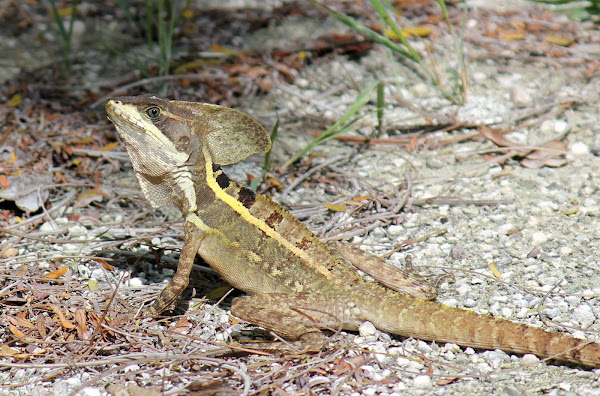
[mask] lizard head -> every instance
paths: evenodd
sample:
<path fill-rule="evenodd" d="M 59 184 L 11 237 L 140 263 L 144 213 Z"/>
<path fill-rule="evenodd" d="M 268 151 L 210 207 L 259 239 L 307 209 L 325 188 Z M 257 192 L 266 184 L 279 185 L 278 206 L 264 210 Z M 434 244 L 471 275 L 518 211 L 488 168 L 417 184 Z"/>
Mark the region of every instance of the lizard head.
<path fill-rule="evenodd" d="M 117 97 L 107 100 L 105 107 L 109 118 L 114 124 L 127 149 L 137 176 L 146 197 L 154 207 L 176 203 L 180 192 L 186 196 L 190 208 L 195 207 L 194 191 L 195 175 L 194 171 L 204 163 L 203 152 L 210 156 L 211 163 L 222 165 L 229 165 L 240 161 L 256 153 L 269 151 L 271 144 L 268 135 L 262 126 L 250 116 L 232 109 L 210 104 L 180 101 L 171 101 L 152 95 L 143 95 L 132 97 Z"/>

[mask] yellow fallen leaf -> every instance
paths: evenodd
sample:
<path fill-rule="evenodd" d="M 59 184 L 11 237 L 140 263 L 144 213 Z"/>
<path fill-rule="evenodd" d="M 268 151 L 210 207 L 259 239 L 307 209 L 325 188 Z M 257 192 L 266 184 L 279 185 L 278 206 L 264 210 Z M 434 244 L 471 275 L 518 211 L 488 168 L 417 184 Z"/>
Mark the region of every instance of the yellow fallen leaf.
<path fill-rule="evenodd" d="M 325 203 L 324 205 L 327 209 L 338 212 L 342 212 L 347 210 L 347 205 L 343 204 L 335 204 Z"/>
<path fill-rule="evenodd" d="M 501 273 L 500 272 L 495 265 L 495 261 L 493 261 L 489 266 L 489 267 L 492 272 L 494 276 L 498 278 L 501 277 Z"/>
<path fill-rule="evenodd" d="M 509 33 L 502 35 L 502 38 L 506 40 L 521 40 L 525 38 L 526 37 L 525 33 Z"/>
<path fill-rule="evenodd" d="M 423 26 L 416 26 L 414 27 L 406 27 L 401 30 L 402 34 L 405 35 L 410 36 L 410 35 L 422 37 L 426 37 L 431 33 L 431 29 L 429 27 Z"/>
<path fill-rule="evenodd" d="M 62 266 L 62 267 L 54 271 L 45 274 L 45 277 L 52 279 L 57 279 L 61 277 L 67 272 L 68 268 L 67 266 Z"/>
<path fill-rule="evenodd" d="M 19 106 L 21 103 L 22 98 L 20 94 L 16 93 L 18 94 L 13 95 L 7 104 L 8 107 L 12 107 L 13 108 Z"/>
<path fill-rule="evenodd" d="M 302 51 L 304 50 L 300 51 L 296 54 L 296 58 L 301 61 L 305 60 L 307 58 L 307 54 L 306 51 Z"/>
<path fill-rule="evenodd" d="M 352 197 L 353 201 L 355 201 L 359 202 L 364 200 L 368 200 L 372 198 L 371 196 L 365 195 L 366 196 L 362 196 Z"/>
<path fill-rule="evenodd" d="M 431 28 L 424 26 L 417 26 L 415 27 L 405 27 L 400 30 L 401 33 L 404 38 L 408 38 L 410 36 L 427 37 L 431 32 Z M 391 29 L 386 29 L 385 34 L 387 37 L 393 40 L 397 40 L 399 39 L 395 32 Z"/>
<path fill-rule="evenodd" d="M 235 51 L 231 49 L 226 48 L 217 44 L 213 44 L 212 46 L 212 50 L 216 52 L 222 53 L 235 56 L 240 56 L 241 53 L 237 51 Z"/>
<path fill-rule="evenodd" d="M 580 208 L 573 208 L 575 209 L 568 210 L 561 213 L 561 214 L 566 215 L 571 215 L 577 213 L 578 213 L 579 209 Z"/>
<path fill-rule="evenodd" d="M 93 138 L 91 137 L 87 137 L 73 141 L 73 144 L 77 145 L 82 144 L 80 145 L 92 144 L 95 142 Z"/>
<path fill-rule="evenodd" d="M 89 290 L 93 291 L 97 289 L 98 287 L 98 283 L 94 279 L 90 279 L 89 278 L 87 287 L 88 285 Z"/>
<path fill-rule="evenodd" d="M 117 140 L 116 142 L 112 142 L 106 145 L 99 150 L 101 151 L 110 151 L 117 147 L 119 144 L 119 142 Z"/>
<path fill-rule="evenodd" d="M 109 195 L 107 192 L 100 188 L 93 188 L 84 191 L 77 195 L 76 200 L 80 200 L 93 197 L 100 196 L 101 196 L 108 199 Z"/>
<path fill-rule="evenodd" d="M 546 41 L 552 44 L 558 45 L 560 46 L 567 47 L 573 44 L 573 40 L 567 37 L 551 34 L 547 34 L 546 37 Z"/>
<path fill-rule="evenodd" d="M 11 151 L 9 156 L 8 163 L 9 164 L 15 164 L 17 160 L 16 155 L 14 151 Z"/>

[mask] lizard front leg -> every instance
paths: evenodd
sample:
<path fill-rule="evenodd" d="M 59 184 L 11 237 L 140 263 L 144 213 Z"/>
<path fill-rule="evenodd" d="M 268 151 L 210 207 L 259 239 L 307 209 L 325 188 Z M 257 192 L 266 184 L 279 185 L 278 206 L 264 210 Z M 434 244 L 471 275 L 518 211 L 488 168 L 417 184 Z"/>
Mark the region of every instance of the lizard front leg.
<path fill-rule="evenodd" d="M 412 270 L 398 268 L 387 261 L 386 260 L 345 243 L 334 241 L 330 241 L 325 244 L 336 253 L 337 253 L 355 267 L 373 277 L 375 280 L 389 288 L 399 292 L 428 300 L 434 300 L 438 293 L 437 289 L 426 281 L 423 277 L 416 272 Z"/>
<path fill-rule="evenodd" d="M 153 316 L 161 314 L 164 311 L 178 298 L 188 285 L 189 281 L 189 277 L 194 261 L 196 255 L 206 234 L 201 230 L 191 221 L 186 218 L 184 225 L 185 238 L 178 263 L 177 271 L 171 280 L 152 304 L 142 311 L 142 316 Z"/>

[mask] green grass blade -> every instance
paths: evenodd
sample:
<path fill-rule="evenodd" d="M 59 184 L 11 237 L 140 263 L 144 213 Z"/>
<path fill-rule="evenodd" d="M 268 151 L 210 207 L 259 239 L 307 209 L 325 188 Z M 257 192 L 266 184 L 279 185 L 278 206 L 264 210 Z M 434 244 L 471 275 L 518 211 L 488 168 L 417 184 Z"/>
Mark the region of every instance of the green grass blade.
<path fill-rule="evenodd" d="M 273 145 L 277 137 L 279 129 L 280 120 L 278 114 L 275 124 L 270 135 L 271 143 L 271 149 L 266 153 L 262 171 L 261 171 L 260 175 L 253 179 L 249 187 L 252 191 L 256 191 L 259 185 L 263 179 L 266 172 L 270 171 L 271 164 L 270 163 L 270 158 L 272 150 Z"/>
<path fill-rule="evenodd" d="M 379 83 L 379 81 L 375 81 L 370 84 L 364 90 L 360 92 L 351 108 L 336 122 L 331 126 L 322 134 L 316 138 L 303 149 L 298 152 L 289 160 L 283 165 L 284 169 L 299 159 L 322 142 L 347 131 L 350 124 L 345 125 L 347 121 L 359 111 L 370 99 L 372 93 Z M 353 120 L 352 123 L 356 121 L 357 120 Z"/>
<path fill-rule="evenodd" d="M 385 102 L 384 89 L 384 85 L 381 81 L 377 85 L 377 109 L 376 107 L 377 115 L 377 129 L 380 135 L 383 131 L 383 126 L 384 110 Z"/>
<path fill-rule="evenodd" d="M 315 0 L 307 0 L 310 2 L 323 8 L 341 22 L 355 30 L 359 33 L 372 40 L 387 47 L 392 50 L 412 60 L 416 61 L 409 52 L 404 49 L 390 39 L 372 30 L 349 17 L 334 10 Z"/>

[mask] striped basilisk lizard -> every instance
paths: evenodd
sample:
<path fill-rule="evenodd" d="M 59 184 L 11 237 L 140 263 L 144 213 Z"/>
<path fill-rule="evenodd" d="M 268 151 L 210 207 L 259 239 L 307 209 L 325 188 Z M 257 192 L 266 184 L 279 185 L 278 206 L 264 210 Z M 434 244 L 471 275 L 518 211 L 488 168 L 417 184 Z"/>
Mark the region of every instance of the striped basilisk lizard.
<path fill-rule="evenodd" d="M 158 315 L 171 305 L 187 286 L 194 259 L 197 253 L 228 282 L 249 295 L 234 299 L 231 309 L 233 315 L 270 330 L 285 338 L 313 343 L 323 338 L 322 328 L 356 330 L 362 322 L 369 321 L 379 329 L 391 333 L 430 341 L 447 342 L 483 349 L 501 349 L 508 352 L 528 353 L 589 366 L 600 366 L 600 345 L 542 329 L 432 302 L 436 294 L 434 288 L 410 271 L 400 273 L 399 280 L 382 285 L 364 280 L 354 269 L 353 264 L 367 272 L 372 268 L 383 281 L 394 278 L 389 265 L 377 257 L 343 244 L 325 245 L 291 214 L 272 201 L 232 182 L 218 166 L 237 163 L 253 154 L 269 151 L 271 145 L 267 132 L 253 118 L 235 110 L 210 104 L 167 100 L 151 95 L 133 97 L 115 97 L 106 102 L 107 113 L 125 144 L 144 195 L 153 207 L 175 205 L 181 210 L 184 220 L 185 239 L 175 275 L 155 301 L 143 313 L 149 315 Z"/>

